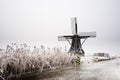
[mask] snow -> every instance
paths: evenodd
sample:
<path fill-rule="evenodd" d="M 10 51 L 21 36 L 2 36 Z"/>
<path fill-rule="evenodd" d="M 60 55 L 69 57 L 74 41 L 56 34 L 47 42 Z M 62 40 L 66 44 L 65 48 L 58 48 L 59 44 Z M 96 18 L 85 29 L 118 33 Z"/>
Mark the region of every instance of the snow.
<path fill-rule="evenodd" d="M 119 77 L 120 69 L 120 58 L 115 59 L 111 60 L 104 61 L 93 63 L 94 62 L 90 62 L 88 61 L 92 61 L 93 57 L 92 56 L 88 56 L 86 57 L 82 57 L 81 61 L 82 59 L 84 62 L 80 64 L 79 68 L 71 70 L 68 70 L 61 72 L 62 76 L 59 75 L 61 74 L 57 75 L 55 76 L 57 77 L 48 78 L 50 79 L 44 79 L 47 80 L 120 80 L 120 75 Z"/>

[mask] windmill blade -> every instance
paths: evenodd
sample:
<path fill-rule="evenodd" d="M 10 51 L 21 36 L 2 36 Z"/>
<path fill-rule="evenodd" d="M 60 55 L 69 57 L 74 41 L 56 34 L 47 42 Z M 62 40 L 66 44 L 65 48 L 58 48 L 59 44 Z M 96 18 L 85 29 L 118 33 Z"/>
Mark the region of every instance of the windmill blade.
<path fill-rule="evenodd" d="M 66 41 L 66 38 L 62 36 L 58 36 L 58 41 Z"/>
<path fill-rule="evenodd" d="M 74 17 L 72 18 L 71 19 L 71 26 L 72 34 L 77 34 L 77 19 L 78 18 Z"/>
<path fill-rule="evenodd" d="M 87 38 L 88 37 L 92 38 L 96 37 L 96 32 L 80 32 L 78 35 L 82 38 Z"/>
<path fill-rule="evenodd" d="M 58 41 L 67 41 L 67 39 L 72 39 L 72 36 L 58 36 Z"/>

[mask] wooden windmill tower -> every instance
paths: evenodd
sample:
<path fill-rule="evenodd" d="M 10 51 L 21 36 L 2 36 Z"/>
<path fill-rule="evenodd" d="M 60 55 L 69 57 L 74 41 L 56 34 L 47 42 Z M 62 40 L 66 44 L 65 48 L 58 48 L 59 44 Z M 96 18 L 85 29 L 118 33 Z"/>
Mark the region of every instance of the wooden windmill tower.
<path fill-rule="evenodd" d="M 70 53 L 81 54 L 79 55 L 84 55 L 84 51 L 82 47 L 82 46 L 86 39 L 91 38 L 97 37 L 96 36 L 96 32 L 82 32 L 78 33 L 77 28 L 77 19 L 78 18 L 74 17 L 70 19 L 72 20 L 71 21 L 72 25 L 71 24 L 72 28 L 72 34 L 74 35 L 72 35 L 58 36 L 58 41 L 68 41 L 68 42 L 71 46 L 68 52 Z M 81 40 L 82 38 L 83 40 L 84 41 Z"/>

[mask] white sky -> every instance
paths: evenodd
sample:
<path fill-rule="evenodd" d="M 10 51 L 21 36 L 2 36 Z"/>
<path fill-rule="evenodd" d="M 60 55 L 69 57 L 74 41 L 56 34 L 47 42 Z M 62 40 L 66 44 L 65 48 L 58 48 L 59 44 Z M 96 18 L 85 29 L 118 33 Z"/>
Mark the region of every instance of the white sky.
<path fill-rule="evenodd" d="M 85 32 L 96 31 L 97 33 L 97 37 L 92 39 L 88 39 L 83 46 L 83 47 L 86 52 L 86 53 L 103 52 L 116 53 L 120 53 L 120 30 L 120 0 L 0 0 L 0 45 L 3 46 L 9 43 L 13 42 L 22 43 L 26 43 L 26 42 L 31 44 L 40 45 L 42 44 L 51 46 L 60 45 L 64 46 L 69 44 L 66 42 L 58 42 L 57 37 L 58 35 L 62 35 L 71 34 L 71 25 L 70 18 L 75 16 L 77 17 L 78 25 L 78 32 Z"/>

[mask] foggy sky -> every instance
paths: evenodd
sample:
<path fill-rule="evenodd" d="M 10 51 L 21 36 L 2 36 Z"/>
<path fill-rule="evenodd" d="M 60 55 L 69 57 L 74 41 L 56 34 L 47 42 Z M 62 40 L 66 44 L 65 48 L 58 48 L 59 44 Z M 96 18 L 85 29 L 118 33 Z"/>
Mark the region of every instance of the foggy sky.
<path fill-rule="evenodd" d="M 22 43 L 26 43 L 26 42 L 31 44 L 40 45 L 42 44 L 52 46 L 59 45 L 64 46 L 69 44 L 66 42 L 58 42 L 57 36 L 59 35 L 63 35 L 72 34 L 71 31 L 71 25 L 70 18 L 73 17 L 77 17 L 78 27 L 78 32 L 85 32 L 96 31 L 97 33 L 97 37 L 86 40 L 85 45 L 84 43 L 83 47 L 87 54 L 88 53 L 101 52 L 116 53 L 120 53 L 119 49 L 120 49 L 120 21 L 120 0 L 0 0 L 0 45 L 2 46 L 12 42 Z"/>

